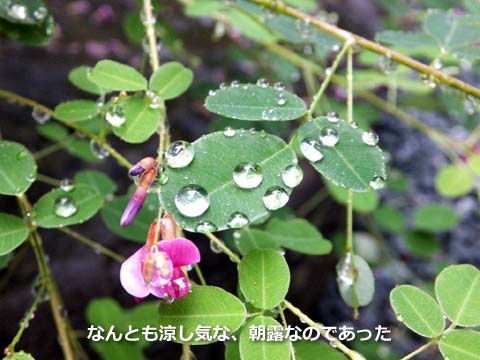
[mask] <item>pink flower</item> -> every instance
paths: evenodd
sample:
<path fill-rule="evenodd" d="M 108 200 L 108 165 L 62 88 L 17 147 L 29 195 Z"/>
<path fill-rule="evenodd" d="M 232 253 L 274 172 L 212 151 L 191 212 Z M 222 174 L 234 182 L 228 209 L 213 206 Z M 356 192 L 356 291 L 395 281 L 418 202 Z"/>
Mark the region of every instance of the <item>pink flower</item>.
<path fill-rule="evenodd" d="M 155 245 L 144 245 L 124 262 L 121 267 L 120 276 L 121 284 L 128 293 L 137 298 L 143 298 L 151 294 L 159 298 L 176 299 L 184 296 L 190 291 L 190 285 L 182 267 L 200 262 L 200 254 L 198 249 L 194 243 L 189 240 L 182 238 L 178 238 L 173 240 L 164 240 L 160 241 Z"/>

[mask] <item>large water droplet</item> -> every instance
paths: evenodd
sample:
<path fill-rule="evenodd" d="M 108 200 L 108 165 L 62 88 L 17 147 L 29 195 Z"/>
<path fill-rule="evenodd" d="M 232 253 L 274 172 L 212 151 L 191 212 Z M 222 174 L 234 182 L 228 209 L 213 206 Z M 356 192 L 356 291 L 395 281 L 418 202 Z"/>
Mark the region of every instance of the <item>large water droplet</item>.
<path fill-rule="evenodd" d="M 175 141 L 170 145 L 165 153 L 165 158 L 168 166 L 175 168 L 182 168 L 188 166 L 192 161 L 194 157 L 194 150 L 190 143 L 183 141 Z"/>
<path fill-rule="evenodd" d="M 32 116 L 35 121 L 40 124 L 43 124 L 50 120 L 51 116 L 47 113 L 43 111 L 38 108 L 33 108 L 32 112 Z"/>
<path fill-rule="evenodd" d="M 331 147 L 335 146 L 338 142 L 339 138 L 337 130 L 331 127 L 325 127 L 321 129 L 320 135 L 320 139 L 323 145 L 326 146 Z"/>
<path fill-rule="evenodd" d="M 433 60 L 432 65 L 436 70 L 440 70 L 443 66 L 443 61 L 439 58 L 437 58 Z"/>
<path fill-rule="evenodd" d="M 261 183 L 263 179 L 262 171 L 261 167 L 257 164 L 250 162 L 246 162 L 240 164 L 236 166 L 233 172 L 233 179 L 238 187 L 246 189 L 250 189 L 258 187 Z"/>
<path fill-rule="evenodd" d="M 196 227 L 196 232 L 205 233 L 213 232 L 217 231 L 217 227 L 212 223 L 208 221 L 201 221 Z"/>
<path fill-rule="evenodd" d="M 92 153 L 96 158 L 100 159 L 104 159 L 110 155 L 99 143 L 92 139 L 90 142 L 90 149 Z"/>
<path fill-rule="evenodd" d="M 378 136 L 375 132 L 371 131 L 367 131 L 362 134 L 362 141 L 366 144 L 370 146 L 376 146 L 379 140 Z"/>
<path fill-rule="evenodd" d="M 286 96 L 284 92 L 279 92 L 277 99 L 277 104 L 281 106 L 285 105 L 287 101 L 287 100 Z"/>
<path fill-rule="evenodd" d="M 274 89 L 278 91 L 282 91 L 285 90 L 285 84 L 281 82 L 276 82 L 274 85 Z"/>
<path fill-rule="evenodd" d="M 212 89 L 210 91 L 209 89 L 208 95 L 211 96 L 216 96 L 216 91 Z"/>
<path fill-rule="evenodd" d="M 303 172 L 300 166 L 296 165 L 291 165 L 287 167 L 282 171 L 282 179 L 286 186 L 287 186 L 291 188 L 295 187 L 302 181 L 303 177 Z"/>
<path fill-rule="evenodd" d="M 269 85 L 269 81 L 267 79 L 263 78 L 260 78 L 258 79 L 256 84 L 261 87 L 263 88 L 267 88 Z"/>
<path fill-rule="evenodd" d="M 339 114 L 336 112 L 332 111 L 327 113 L 327 120 L 332 123 L 335 123 L 339 121 Z"/>
<path fill-rule="evenodd" d="M 228 87 L 226 83 L 225 82 L 221 82 L 223 83 L 220 83 L 219 88 L 222 89 L 226 89 Z"/>
<path fill-rule="evenodd" d="M 61 189 L 66 192 L 69 192 L 73 190 L 74 188 L 74 182 L 72 179 L 68 178 L 65 178 L 60 181 L 60 189 Z"/>
<path fill-rule="evenodd" d="M 336 269 L 337 273 L 337 281 L 339 285 L 348 286 L 352 286 L 354 282 L 355 277 L 353 263 L 353 257 L 351 252 L 348 252 L 340 261 L 337 265 Z"/>
<path fill-rule="evenodd" d="M 225 137 L 234 137 L 236 133 L 236 130 L 234 128 L 230 127 L 227 127 L 225 128 L 223 133 Z"/>
<path fill-rule="evenodd" d="M 106 121 L 114 127 L 118 127 L 124 124 L 126 120 L 126 118 L 124 110 L 118 105 L 114 105 L 106 114 L 105 117 Z"/>
<path fill-rule="evenodd" d="M 237 88 L 241 85 L 240 84 L 239 80 L 233 80 L 230 85 L 231 85 L 232 88 Z"/>
<path fill-rule="evenodd" d="M 157 95 L 154 91 L 149 90 L 145 93 L 148 98 L 150 102 L 149 107 L 152 109 L 158 109 L 160 106 L 162 102 L 162 101 L 161 97 Z"/>
<path fill-rule="evenodd" d="M 7 8 L 7 13 L 9 17 L 22 21 L 26 20 L 28 16 L 28 9 L 26 5 L 13 3 Z"/>
<path fill-rule="evenodd" d="M 209 207 L 209 201 L 206 190 L 200 186 L 196 185 L 187 185 L 181 189 L 175 196 L 175 204 L 180 213 L 185 216 L 190 217 L 196 217 L 201 215 L 206 212 Z"/>
<path fill-rule="evenodd" d="M 286 190 L 278 186 L 268 188 L 262 199 L 265 206 L 268 210 L 276 210 L 281 208 L 286 205 L 289 199 L 289 196 Z"/>
<path fill-rule="evenodd" d="M 385 181 L 382 177 L 378 176 L 376 176 L 370 181 L 369 185 L 373 188 L 371 189 L 377 190 L 382 189 L 385 185 Z"/>
<path fill-rule="evenodd" d="M 265 109 L 262 113 L 262 119 L 265 120 L 271 120 L 275 121 L 280 119 L 279 118 L 278 112 L 275 108 L 271 108 L 269 109 Z"/>
<path fill-rule="evenodd" d="M 316 140 L 307 138 L 302 141 L 300 145 L 300 149 L 302 153 L 305 157 L 308 160 L 312 162 L 320 161 L 324 157 L 321 151 L 322 147 L 320 143 Z"/>
<path fill-rule="evenodd" d="M 226 225 L 230 228 L 239 228 L 248 225 L 249 221 L 248 217 L 244 214 L 240 212 L 234 212 L 231 216 Z"/>
<path fill-rule="evenodd" d="M 63 218 L 67 218 L 75 214 L 77 210 L 75 200 L 69 196 L 65 195 L 61 195 L 55 200 L 54 207 L 55 205 L 54 211 L 56 215 Z"/>

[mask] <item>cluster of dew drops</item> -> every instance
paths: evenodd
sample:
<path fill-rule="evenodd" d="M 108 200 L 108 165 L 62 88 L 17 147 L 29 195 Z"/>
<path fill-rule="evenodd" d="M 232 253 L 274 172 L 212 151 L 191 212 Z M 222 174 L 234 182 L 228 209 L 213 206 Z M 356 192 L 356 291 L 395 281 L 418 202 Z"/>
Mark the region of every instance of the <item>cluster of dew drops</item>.
<path fill-rule="evenodd" d="M 314 163 L 320 162 L 324 158 L 323 147 L 335 147 L 339 142 L 340 138 L 337 130 L 332 126 L 324 126 L 321 130 L 318 138 L 311 137 L 307 137 L 301 140 L 300 145 L 300 149 L 305 158 L 311 162 Z M 376 146 L 379 140 L 378 135 L 372 131 L 364 131 L 361 138 L 363 143 L 369 146 Z M 369 184 L 371 188 L 377 190 L 384 187 L 385 181 L 381 176 L 374 176 Z M 339 121 L 339 114 L 336 112 L 329 112 L 327 115 L 327 119 L 330 123 L 334 124 Z M 350 124 L 353 128 L 358 128 L 358 125 L 355 121 Z"/>
<path fill-rule="evenodd" d="M 181 188 L 174 197 L 175 206 L 183 216 L 191 218 L 197 217 L 203 214 L 209 209 L 210 205 L 209 197 L 207 191 L 201 186 L 197 184 L 190 184 Z M 238 188 L 246 190 L 252 190 L 258 188 L 263 182 L 263 177 L 262 168 L 259 164 L 252 162 L 241 162 L 235 166 L 232 172 L 232 178 L 234 183 Z M 184 141 L 176 141 L 170 145 L 165 154 L 166 165 L 173 168 L 185 168 L 193 161 L 195 154 L 192 145 Z M 267 189 L 262 198 L 263 203 L 266 209 L 271 211 L 276 210 L 286 205 L 289 199 L 288 191 L 280 186 L 272 186 Z M 295 164 L 291 164 L 284 169 L 281 174 L 282 181 L 286 187 L 292 188 L 298 185 L 301 181 L 303 177 L 303 173 L 300 167 Z M 230 214 L 227 224 L 228 228 L 239 228 L 247 225 L 250 221 L 246 214 L 237 211 Z M 209 221 L 202 221 L 197 224 L 196 229 L 197 232 L 213 232 L 217 230 L 217 226 Z M 232 138 L 236 136 L 243 136 L 244 130 L 240 131 L 228 127 L 224 130 L 223 135 L 228 138 Z M 253 133 L 257 132 L 254 130 L 249 130 Z"/>

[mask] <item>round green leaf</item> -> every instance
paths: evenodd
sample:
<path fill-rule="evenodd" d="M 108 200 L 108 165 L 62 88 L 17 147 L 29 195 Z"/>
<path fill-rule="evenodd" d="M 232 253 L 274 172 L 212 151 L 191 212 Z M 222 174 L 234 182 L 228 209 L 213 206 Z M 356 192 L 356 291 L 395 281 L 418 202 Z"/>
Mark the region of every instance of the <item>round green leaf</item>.
<path fill-rule="evenodd" d="M 325 239 L 319 231 L 311 224 L 307 220 L 301 219 L 296 219 L 287 221 L 273 218 L 267 225 L 266 231 L 272 236 L 276 243 L 282 247 L 302 253 L 313 255 L 323 255 L 328 253 L 331 251 L 332 247 L 331 243 Z"/>
<path fill-rule="evenodd" d="M 284 90 L 279 91 L 270 86 L 266 87 L 250 84 L 240 84 L 237 86 L 232 86 L 215 90 L 215 95 L 211 94 L 206 98 L 205 105 L 208 110 L 214 113 L 228 117 L 241 120 L 255 120 L 274 121 L 293 120 L 303 116 L 306 112 L 306 104 L 296 95 Z"/>
<path fill-rule="evenodd" d="M 218 230 L 223 230 L 228 228 L 227 224 L 234 213 L 239 212 L 248 218 L 250 223 L 263 218 L 269 214 L 262 199 L 267 190 L 273 187 L 282 187 L 289 196 L 292 190 L 283 183 L 281 173 L 286 167 L 296 164 L 297 160 L 294 152 L 283 140 L 273 135 L 237 129 L 235 135 L 230 137 L 225 136 L 223 132 L 217 132 L 202 137 L 190 145 L 194 152 L 193 161 L 187 166 L 183 168 L 168 168 L 166 172 L 168 180 L 161 193 L 161 201 L 164 208 L 170 212 L 181 227 L 191 231 L 196 231 L 197 225 L 203 221 L 207 221 L 215 225 Z M 193 184 L 199 186 L 205 190 L 209 203 L 208 209 L 202 214 L 196 217 L 189 217 L 182 215 L 175 205 L 175 197 L 183 187 Z M 246 162 L 251 162 L 256 164 L 261 168 L 263 179 L 260 185 L 256 188 L 246 189 L 238 187 L 232 178 L 235 167 Z"/>
<path fill-rule="evenodd" d="M 239 283 L 240 289 L 248 302 L 258 308 L 265 309 L 270 309 L 280 304 L 284 299 L 288 291 L 290 280 L 290 274 L 288 265 L 285 259 L 278 251 L 271 249 L 259 249 L 251 251 L 242 259 L 239 270 Z"/>
<path fill-rule="evenodd" d="M 6 268 L 12 257 L 11 255 L 13 255 L 10 252 L 9 254 L 1 256 L 0 257 L 0 270 Z"/>
<path fill-rule="evenodd" d="M 240 356 L 239 347 L 239 343 L 238 341 L 230 340 L 225 343 L 225 360 L 241 360 Z"/>
<path fill-rule="evenodd" d="M 472 174 L 468 167 L 463 165 L 447 165 L 438 172 L 436 176 L 435 183 L 436 188 L 439 193 L 444 196 L 449 197 L 456 197 L 463 196 L 467 194 L 472 190 L 473 184 L 473 179 Z"/>
<path fill-rule="evenodd" d="M 4 213 L 0 213 L 0 256 L 4 255 L 9 253 L 19 246 L 27 239 L 29 232 L 28 228 L 24 223 L 22 219 L 16 216 Z"/>
<path fill-rule="evenodd" d="M 76 173 L 74 177 L 75 183 L 81 183 L 89 185 L 97 189 L 102 195 L 106 196 L 111 194 L 116 191 L 117 186 L 108 175 L 100 171 L 96 170 L 83 170 Z"/>
<path fill-rule="evenodd" d="M 290 343 L 287 341 L 278 342 L 270 341 L 252 341 L 250 338 L 250 327 L 260 327 L 266 329 L 270 327 L 281 327 L 280 323 L 270 317 L 262 316 L 257 316 L 246 323 L 240 334 L 239 345 L 241 360 L 290 360 Z"/>
<path fill-rule="evenodd" d="M 142 74 L 132 67 L 112 60 L 100 60 L 95 66 L 88 77 L 90 81 L 94 82 L 98 87 L 114 91 L 138 91 L 147 89 L 147 81 Z"/>
<path fill-rule="evenodd" d="M 235 244 L 242 255 L 246 254 L 250 251 L 256 249 L 278 249 L 279 246 L 270 235 L 270 234 L 264 231 L 256 229 L 252 229 L 248 227 L 235 231 L 234 236 Z"/>
<path fill-rule="evenodd" d="M 428 232 L 418 231 L 412 230 L 414 231 L 408 231 L 405 235 L 405 242 L 408 249 L 411 253 L 417 256 L 425 257 L 429 257 L 439 250 L 440 244 L 437 238 L 434 234 Z"/>
<path fill-rule="evenodd" d="M 128 227 L 120 227 L 120 220 L 123 212 L 127 205 L 132 194 L 130 191 L 127 195 L 123 196 L 115 197 L 112 201 L 108 202 L 101 212 L 102 219 L 107 227 L 114 233 L 124 238 L 142 243 L 145 241 L 151 223 L 158 216 L 158 197 L 156 193 L 148 194 L 144 204 L 142 208 L 135 218 L 135 219 Z"/>
<path fill-rule="evenodd" d="M 480 155 L 476 154 L 471 156 L 470 156 L 468 160 L 468 166 L 476 175 L 480 175 Z"/>
<path fill-rule="evenodd" d="M 372 215 L 375 222 L 388 231 L 394 232 L 396 233 L 400 233 L 404 231 L 406 226 L 404 217 L 402 213 L 397 209 L 393 207 L 389 206 L 381 206 L 373 211 Z"/>
<path fill-rule="evenodd" d="M 458 330 L 454 329 L 447 332 L 440 340 L 439 345 L 439 349 L 444 358 L 444 359 L 455 360 L 480 360 L 480 332 L 469 330 Z"/>
<path fill-rule="evenodd" d="M 352 202 L 353 210 L 359 212 L 369 212 L 373 210 L 378 206 L 379 202 L 379 197 L 376 191 L 372 190 L 367 191 L 359 193 L 354 191 L 352 194 Z M 346 205 L 348 200 L 348 190 L 341 187 L 335 185 L 329 181 L 325 181 L 326 186 L 331 196 L 338 202 L 342 204 Z"/>
<path fill-rule="evenodd" d="M 125 122 L 121 125 L 117 127 L 113 127 L 113 132 L 124 141 L 131 143 L 140 143 L 144 142 L 152 136 L 157 129 L 161 114 L 159 110 L 150 107 L 150 102 L 144 97 L 126 97 L 121 103 L 121 107 L 125 113 Z"/>
<path fill-rule="evenodd" d="M 355 255 L 355 266 L 357 270 L 357 276 L 355 280 L 356 286 L 356 297 L 358 301 L 358 306 L 365 306 L 369 304 L 373 298 L 375 287 L 375 281 L 373 273 L 368 264 L 362 257 Z M 337 265 L 337 281 L 340 293 L 343 299 L 348 305 L 352 307 L 355 305 L 354 298 L 354 291 L 353 282 L 354 276 L 353 267 L 349 261 L 347 261 L 348 257 L 344 256 Z"/>
<path fill-rule="evenodd" d="M 9 195 L 19 195 L 25 192 L 36 178 L 37 170 L 37 166 L 33 157 L 26 147 L 18 143 L 9 141 L 0 141 L 0 194 Z"/>
<path fill-rule="evenodd" d="M 215 326 L 226 327 L 232 332 L 236 330 L 242 325 L 246 318 L 246 311 L 244 305 L 238 298 L 222 289 L 214 286 L 193 286 L 191 293 L 184 297 L 177 300 L 171 304 L 160 303 L 159 308 L 159 325 L 170 325 L 176 327 L 177 331 L 182 325 L 184 334 L 194 333 L 198 325 L 209 326 L 213 329 Z M 208 343 L 207 341 L 195 342 L 193 340 L 189 343 L 196 345 Z M 181 341 L 177 336 L 177 342 Z"/>
<path fill-rule="evenodd" d="M 392 290 L 390 294 L 390 303 L 398 319 L 403 322 L 408 328 L 422 336 L 432 338 L 440 335 L 444 331 L 446 323 L 442 313 L 438 305 L 432 297 L 422 290 L 414 286 L 408 285 L 402 285 Z"/>
<path fill-rule="evenodd" d="M 18 352 L 16 352 L 13 354 L 4 358 L 4 360 L 35 360 L 32 355 L 29 354 L 22 351 Z"/>
<path fill-rule="evenodd" d="M 103 92 L 101 88 L 94 83 L 88 78 L 88 74 L 93 70 L 89 66 L 82 65 L 71 70 L 68 75 L 69 80 L 73 85 L 82 90 L 90 93 L 99 95 Z"/>
<path fill-rule="evenodd" d="M 364 192 L 371 189 L 370 184 L 374 178 L 379 178 L 386 179 L 385 167 L 385 163 L 382 151 L 378 146 L 374 146 L 368 145 L 362 141 L 363 130 L 359 128 L 354 128 L 347 122 L 343 120 L 339 120 L 334 123 L 330 122 L 326 117 L 321 117 L 305 122 L 299 129 L 298 137 L 300 142 L 307 139 L 317 140 L 321 145 L 320 137 L 322 129 L 329 128 L 333 129 L 337 132 L 338 138 L 338 143 L 333 146 L 321 146 L 322 159 L 311 163 L 313 167 L 334 184 L 356 192 Z"/>
<path fill-rule="evenodd" d="M 294 342 L 296 360 L 315 360 L 319 359 L 324 360 L 346 360 L 347 358 L 342 353 L 326 343 L 318 341 L 301 340 Z"/>
<path fill-rule="evenodd" d="M 444 269 L 437 277 L 435 283 L 435 290 L 436 296 L 443 310 L 450 320 L 457 325 L 464 326 L 476 326 L 480 325 L 480 271 L 472 265 L 464 264 L 450 266 Z"/>
<path fill-rule="evenodd" d="M 193 78 L 193 72 L 189 69 L 185 67 L 180 63 L 176 62 L 169 62 L 159 67 L 155 73 L 151 76 L 149 85 L 151 90 L 155 91 L 162 99 L 167 100 L 177 97 L 186 91 L 192 82 Z"/>
<path fill-rule="evenodd" d="M 421 230 L 436 232 L 449 230 L 457 225 L 459 221 L 459 218 L 455 211 L 445 204 L 433 203 L 415 209 L 413 216 L 414 216 L 414 223 L 415 227 Z"/>
<path fill-rule="evenodd" d="M 98 114 L 99 110 L 98 106 L 95 101 L 89 100 L 74 100 L 61 103 L 55 107 L 54 116 L 58 119 L 66 121 L 79 121 L 88 119 L 92 118 Z"/>
<path fill-rule="evenodd" d="M 77 184 L 72 191 L 66 192 L 61 189 L 55 189 L 42 196 L 35 205 L 34 210 L 34 220 L 39 227 L 48 228 L 56 228 L 81 223 L 89 219 L 96 214 L 103 204 L 103 197 L 94 187 L 84 184 Z M 66 217 L 62 217 L 56 214 L 58 211 L 56 200 L 67 197 L 70 204 L 73 200 L 73 205 L 77 210 L 70 216 Z"/>

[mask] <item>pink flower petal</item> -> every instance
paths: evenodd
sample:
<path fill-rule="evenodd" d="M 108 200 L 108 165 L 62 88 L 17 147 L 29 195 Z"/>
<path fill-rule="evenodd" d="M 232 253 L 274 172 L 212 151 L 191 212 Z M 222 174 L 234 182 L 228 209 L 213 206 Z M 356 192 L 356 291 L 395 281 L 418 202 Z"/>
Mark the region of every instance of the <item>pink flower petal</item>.
<path fill-rule="evenodd" d="M 143 278 L 142 271 L 142 263 L 149 251 L 148 247 L 144 246 L 131 256 L 126 260 L 122 264 L 120 272 L 120 280 L 122 285 L 127 292 L 133 296 L 137 298 L 142 298 L 148 296 L 150 292 L 148 287 Z"/>
<path fill-rule="evenodd" d="M 155 286 L 151 284 L 149 284 L 148 287 L 151 294 L 161 299 L 163 299 L 166 295 L 166 293 L 164 289 L 164 286 Z"/>
<path fill-rule="evenodd" d="M 200 253 L 198 249 L 195 244 L 191 241 L 186 239 L 180 238 L 172 240 L 163 240 L 158 243 L 159 249 L 166 252 L 169 256 L 173 263 L 173 267 L 180 267 L 200 262 Z"/>
<path fill-rule="evenodd" d="M 177 299 L 183 297 L 188 294 L 190 289 L 190 285 L 187 278 L 185 274 L 181 268 L 175 268 L 173 276 L 169 284 L 164 287 L 165 292 L 173 299 Z"/>

